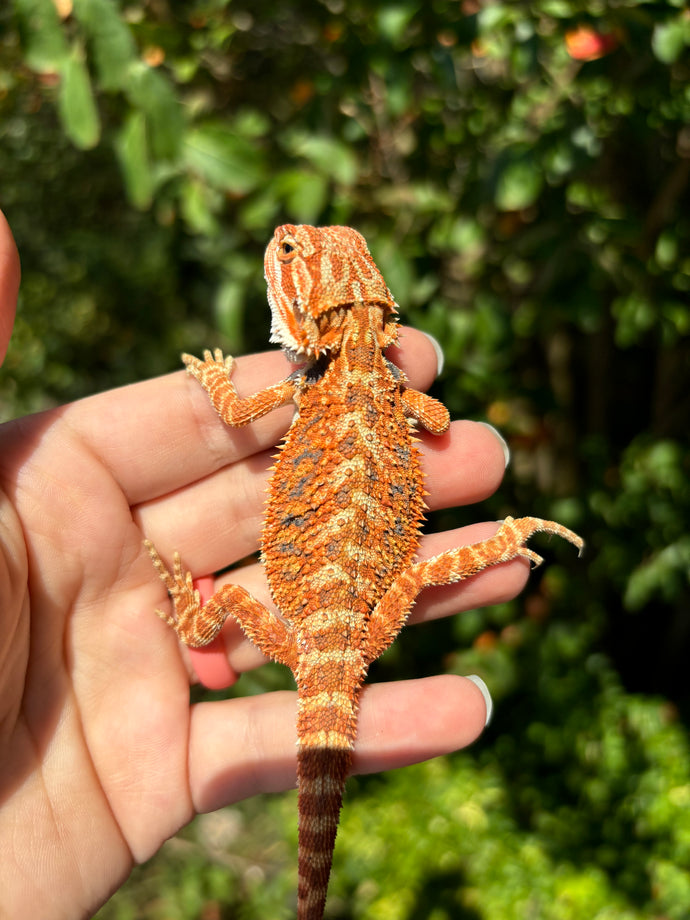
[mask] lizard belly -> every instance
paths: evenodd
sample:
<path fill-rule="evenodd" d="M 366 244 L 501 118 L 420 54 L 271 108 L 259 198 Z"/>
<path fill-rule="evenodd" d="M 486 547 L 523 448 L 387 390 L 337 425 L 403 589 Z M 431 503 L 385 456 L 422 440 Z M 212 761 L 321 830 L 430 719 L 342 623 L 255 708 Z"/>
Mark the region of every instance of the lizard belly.
<path fill-rule="evenodd" d="M 347 405 L 330 406 L 327 413 L 307 405 L 288 433 L 274 469 L 262 540 L 264 565 L 273 596 L 285 620 L 308 627 L 312 641 L 339 622 L 346 634 L 358 628 L 397 574 L 409 564 L 416 550 L 423 509 L 419 456 L 401 408 L 390 397 L 380 405 L 372 405 L 370 395 L 366 408 L 347 412 Z"/>

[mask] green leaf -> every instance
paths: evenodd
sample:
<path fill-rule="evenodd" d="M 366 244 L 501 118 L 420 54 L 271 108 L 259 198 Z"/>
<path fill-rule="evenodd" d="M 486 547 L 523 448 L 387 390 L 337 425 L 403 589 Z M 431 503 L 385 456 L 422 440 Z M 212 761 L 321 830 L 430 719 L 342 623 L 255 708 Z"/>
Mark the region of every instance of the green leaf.
<path fill-rule="evenodd" d="M 483 6 L 478 10 L 477 17 L 477 29 L 480 34 L 492 34 L 505 27 L 510 23 L 513 13 L 505 4 L 495 3 L 491 3 Z"/>
<path fill-rule="evenodd" d="M 161 72 L 150 67 L 143 62 L 138 61 L 129 70 L 129 78 L 126 89 L 127 96 L 132 104 L 143 111 L 147 117 L 151 150 L 155 159 L 175 160 L 180 153 L 185 129 L 185 121 L 183 111 L 171 84 Z"/>
<path fill-rule="evenodd" d="M 256 146 L 220 122 L 206 124 L 189 131 L 184 142 L 184 157 L 188 167 L 216 187 L 235 194 L 243 195 L 255 188 L 264 177 L 262 158 Z"/>
<path fill-rule="evenodd" d="M 311 135 L 296 133 L 288 140 L 287 145 L 294 156 L 303 157 L 328 178 L 347 186 L 354 184 L 358 174 L 358 163 L 355 155 L 350 147 L 338 139 L 322 135 Z"/>
<path fill-rule="evenodd" d="M 233 351 L 242 353 L 243 349 L 243 327 L 246 283 L 244 279 L 227 278 L 220 285 L 217 291 L 214 302 L 214 312 L 217 328 L 232 344 Z"/>
<path fill-rule="evenodd" d="M 192 176 L 182 183 L 180 194 L 180 204 L 182 216 L 193 233 L 208 237 L 213 237 L 219 232 L 219 226 L 215 214 L 222 203 L 216 200 L 220 197 L 218 192 Z"/>
<path fill-rule="evenodd" d="M 419 11 L 416 3 L 407 6 L 397 5 L 387 5 L 378 11 L 376 15 L 379 34 L 387 41 L 398 43 L 403 37 L 409 24 Z"/>
<path fill-rule="evenodd" d="M 662 63 L 671 64 L 677 60 L 683 51 L 685 46 L 690 40 L 690 25 L 685 14 L 665 23 L 660 23 L 655 26 L 652 38 L 652 48 L 655 55 Z"/>
<path fill-rule="evenodd" d="M 628 610 L 639 610 L 655 597 L 662 597 L 670 602 L 684 590 L 686 590 L 690 581 L 690 538 L 683 537 L 650 556 L 630 574 L 624 597 L 624 604 Z"/>
<path fill-rule="evenodd" d="M 326 205 L 328 194 L 328 183 L 325 177 L 315 173 L 302 170 L 289 170 L 279 176 L 276 190 L 285 200 L 287 214 L 298 222 L 302 223 L 314 223 L 322 212 Z"/>
<path fill-rule="evenodd" d="M 627 348 L 639 343 L 649 332 L 654 326 L 658 319 L 658 309 L 656 304 L 642 291 L 633 290 L 628 293 L 614 299 L 611 309 L 616 322 L 615 341 L 619 348 Z"/>
<path fill-rule="evenodd" d="M 61 121 L 66 134 L 77 148 L 88 149 L 96 146 L 100 137 L 100 121 L 92 91 L 90 78 L 84 60 L 83 50 L 76 44 L 70 55 L 62 64 L 58 106 Z"/>
<path fill-rule="evenodd" d="M 536 164 L 531 158 L 524 156 L 508 162 L 499 175 L 494 194 L 494 200 L 497 208 L 502 211 L 514 211 L 523 209 L 533 204 L 541 192 L 543 181 L 543 176 Z"/>
<path fill-rule="evenodd" d="M 371 249 L 377 265 L 379 266 L 394 297 L 400 306 L 403 313 L 410 307 L 410 292 L 416 279 L 414 273 L 412 264 L 394 236 L 381 237 L 372 241 Z"/>
<path fill-rule="evenodd" d="M 134 110 L 130 113 L 117 137 L 115 146 L 123 175 L 128 198 L 134 206 L 142 210 L 148 208 L 151 204 L 154 186 L 149 159 L 145 117 L 142 112 Z"/>
<path fill-rule="evenodd" d="M 107 90 L 124 89 L 130 78 L 130 68 L 137 59 L 136 48 L 131 32 L 118 13 L 117 6 L 109 0 L 74 0 L 74 15 L 82 24 L 93 46 L 93 57 L 101 88 Z"/>
<path fill-rule="evenodd" d="M 28 68 L 39 73 L 54 73 L 59 71 L 69 56 L 68 44 L 54 4 L 51 0 L 14 0 L 14 6 L 17 16 L 22 43 L 24 47 L 24 59 Z"/>

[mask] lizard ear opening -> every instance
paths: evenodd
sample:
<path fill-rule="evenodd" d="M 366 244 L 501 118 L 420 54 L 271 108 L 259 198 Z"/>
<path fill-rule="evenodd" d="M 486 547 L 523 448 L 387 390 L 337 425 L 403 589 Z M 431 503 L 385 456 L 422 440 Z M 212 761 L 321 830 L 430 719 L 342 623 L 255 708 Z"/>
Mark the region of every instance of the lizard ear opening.
<path fill-rule="evenodd" d="M 397 342 L 399 329 L 396 313 L 388 310 L 383 314 L 383 326 L 378 335 L 378 345 L 382 350 Z"/>

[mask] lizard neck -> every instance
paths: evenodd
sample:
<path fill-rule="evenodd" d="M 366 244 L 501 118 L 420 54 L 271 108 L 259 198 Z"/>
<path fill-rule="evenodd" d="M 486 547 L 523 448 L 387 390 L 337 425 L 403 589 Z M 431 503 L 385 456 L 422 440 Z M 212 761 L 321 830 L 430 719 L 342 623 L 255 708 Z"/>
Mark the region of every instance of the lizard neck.
<path fill-rule="evenodd" d="M 383 349 L 393 342 L 397 336 L 397 327 L 388 319 L 385 307 L 375 304 L 356 302 L 345 309 L 333 311 L 328 315 L 328 326 L 322 337 L 322 342 L 332 337 L 335 343 L 331 348 L 327 371 L 329 378 L 329 386 L 335 390 L 340 385 L 344 386 L 382 372 L 385 366 L 383 355 Z"/>

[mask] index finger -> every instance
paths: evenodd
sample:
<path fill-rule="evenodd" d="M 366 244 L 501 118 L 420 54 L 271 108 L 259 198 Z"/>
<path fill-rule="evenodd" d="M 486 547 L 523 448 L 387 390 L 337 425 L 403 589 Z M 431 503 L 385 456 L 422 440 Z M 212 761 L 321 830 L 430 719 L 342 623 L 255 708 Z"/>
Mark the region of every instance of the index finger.
<path fill-rule="evenodd" d="M 204 478 L 221 468 L 274 446 L 287 430 L 294 413 L 294 406 L 285 406 L 241 429 L 230 429 L 220 421 L 203 389 L 185 373 L 180 372 L 107 392 L 81 400 L 64 409 L 63 418 L 109 469 L 122 488 L 131 505 L 157 498 Z M 284 379 L 293 367 L 277 350 L 238 358 L 232 378 L 240 395 L 247 395 Z M 436 374 L 436 356 L 433 345 L 424 334 L 412 329 L 405 329 L 395 359 L 415 387 L 427 388 Z"/>
<path fill-rule="evenodd" d="M 20 277 L 20 266 L 18 252 L 11 231 L 4 214 L 0 211 L 0 364 L 4 360 L 15 317 L 17 295 Z"/>

